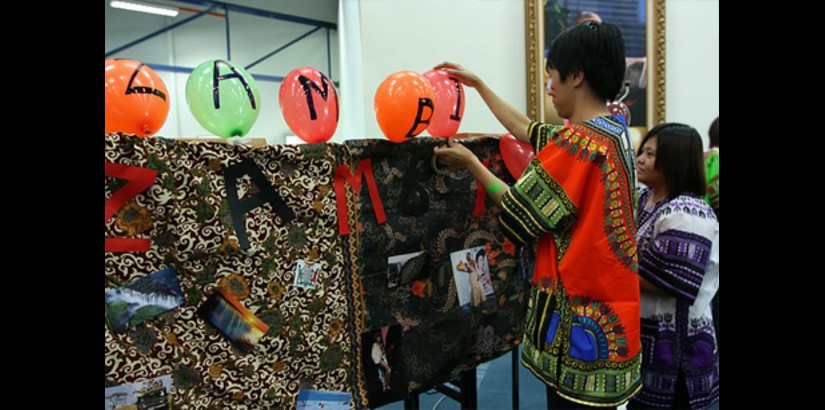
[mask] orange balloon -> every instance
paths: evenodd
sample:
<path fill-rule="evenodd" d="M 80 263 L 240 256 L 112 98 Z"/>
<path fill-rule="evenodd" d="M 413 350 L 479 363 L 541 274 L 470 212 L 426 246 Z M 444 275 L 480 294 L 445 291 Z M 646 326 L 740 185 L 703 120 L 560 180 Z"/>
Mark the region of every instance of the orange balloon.
<path fill-rule="evenodd" d="M 136 134 L 140 137 L 150 136 L 157 132 L 164 124 L 170 108 L 169 95 L 166 86 L 153 70 L 139 61 L 120 59 L 110 59 L 105 61 L 105 133 L 118 132 Z"/>
<path fill-rule="evenodd" d="M 399 71 L 388 76 L 379 86 L 374 98 L 374 108 L 377 121 L 386 138 L 393 142 L 400 143 L 413 138 L 427 128 L 434 111 L 434 93 L 430 82 L 421 74 L 411 71 Z"/>

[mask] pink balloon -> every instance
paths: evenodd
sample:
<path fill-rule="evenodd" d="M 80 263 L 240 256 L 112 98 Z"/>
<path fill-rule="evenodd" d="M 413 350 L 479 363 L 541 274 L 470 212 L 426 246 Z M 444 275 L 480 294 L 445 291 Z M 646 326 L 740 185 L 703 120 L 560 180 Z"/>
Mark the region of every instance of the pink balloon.
<path fill-rule="evenodd" d="M 620 101 L 608 102 L 607 106 L 610 113 L 615 116 L 619 116 L 624 118 L 627 126 L 630 126 L 631 122 L 631 114 L 629 109 L 626 104 Z"/>
<path fill-rule="evenodd" d="M 302 140 L 309 143 L 317 143 L 324 142 L 330 139 L 337 128 L 339 113 L 339 105 L 337 92 L 331 80 L 318 70 L 311 67 L 301 67 L 293 70 L 285 77 L 280 87 L 279 94 L 280 109 L 285 120 L 290 129 Z"/>
<path fill-rule="evenodd" d="M 427 130 L 432 136 L 443 137 L 449 137 L 455 135 L 460 125 L 464 112 L 466 101 L 466 97 L 463 86 L 457 79 L 448 75 L 446 71 L 442 70 L 431 70 L 423 74 L 428 80 L 432 86 L 435 97 L 435 109 L 429 124 Z"/>
<path fill-rule="evenodd" d="M 500 151 L 506 167 L 513 177 L 517 179 L 523 174 L 530 161 L 536 157 L 532 146 L 528 143 L 517 140 L 512 134 L 508 133 L 501 136 L 499 143 Z"/>

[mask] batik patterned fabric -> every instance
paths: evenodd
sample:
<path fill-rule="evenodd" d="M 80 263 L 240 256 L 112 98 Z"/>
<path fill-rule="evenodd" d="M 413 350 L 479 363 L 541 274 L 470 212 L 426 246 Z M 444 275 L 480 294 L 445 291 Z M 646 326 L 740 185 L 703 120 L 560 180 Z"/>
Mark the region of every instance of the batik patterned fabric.
<path fill-rule="evenodd" d="M 466 171 L 435 173 L 431 162 L 433 147 L 447 143 L 443 139 L 417 138 L 400 144 L 379 140 L 357 140 L 345 142 L 352 154 L 352 163 L 346 165 L 351 176 L 360 163 L 365 176 L 358 197 L 359 223 L 361 230 L 348 234 L 359 238 L 367 329 L 374 330 L 397 325 L 402 327 L 401 343 L 408 392 L 421 392 L 441 383 L 458 378 L 459 373 L 502 354 L 517 344 L 522 331 L 529 283 L 523 269 L 517 274 L 518 256 L 517 247 L 506 239 L 498 223 L 499 208 L 482 190 L 481 200 L 476 180 Z M 450 253 L 482 246 L 487 256 L 495 298 L 492 304 L 464 308 L 460 307 Z M 509 184 L 513 182 L 500 157 L 497 138 L 461 140 L 484 162 L 494 174 Z M 405 265 L 397 280 L 388 276 L 388 257 L 423 251 L 417 259 Z M 380 200 L 372 199 L 368 188 L 366 160 L 370 161 Z M 347 182 L 347 192 L 352 191 L 352 185 Z M 371 407 L 383 402 L 380 397 Z"/>
<path fill-rule="evenodd" d="M 719 285 L 718 257 L 719 226 L 711 207 L 700 198 L 685 193 L 671 200 L 666 198 L 654 204 L 647 204 L 654 191 L 645 188 L 640 196 L 640 204 L 646 204 L 639 213 L 639 228 L 637 236 L 639 247 L 639 275 L 670 295 L 662 296 L 642 292 L 641 301 L 643 360 L 642 371 L 644 388 L 633 400 L 654 407 L 673 407 L 678 372 L 683 372 L 692 409 L 705 409 L 719 399 L 719 358 L 710 305 Z"/>
<path fill-rule="evenodd" d="M 625 123 L 619 117 L 607 116 L 563 127 L 532 123 L 528 131 L 537 156 L 528 166 L 527 170 L 502 198 L 501 224 L 512 241 L 525 242 L 538 238 L 537 256 L 524 340 L 522 363 L 542 380 L 567 399 L 596 406 L 615 406 L 633 396 L 640 388 L 639 290 L 634 218 L 635 160 Z"/>
<path fill-rule="evenodd" d="M 711 206 L 716 214 L 718 220 L 719 216 L 719 148 L 715 147 L 708 151 L 704 155 L 706 176 L 707 182 L 707 193 L 704 198 Z"/>
<path fill-rule="evenodd" d="M 174 245 L 177 241 L 176 224 L 179 206 L 176 196 L 176 159 L 185 156 L 185 152 L 166 140 L 153 140 L 149 143 L 133 138 L 114 134 L 106 137 L 104 150 L 106 163 L 105 191 L 107 215 L 112 214 L 106 222 L 107 250 L 114 251 L 107 254 L 107 267 L 115 261 L 134 264 L 153 263 L 174 255 Z M 135 243 L 121 243 L 125 240 L 146 241 L 148 251 L 132 252 Z"/>
<path fill-rule="evenodd" d="M 345 267 L 344 260 L 355 254 L 353 241 L 337 235 L 336 197 L 332 186 L 335 166 L 347 152 L 339 146 L 321 144 L 302 146 L 269 146 L 257 149 L 218 143 L 179 143 L 161 138 L 140 139 L 116 134 L 106 136 L 106 160 L 110 162 L 158 170 L 154 185 L 127 203 L 145 208 L 155 223 L 147 229 L 148 222 L 133 230 L 107 221 L 106 236 L 117 237 L 142 234 L 152 238 L 149 252 L 106 253 L 106 289 L 143 277 L 165 267 L 175 267 L 185 298 L 185 304 L 118 335 L 105 328 L 106 385 L 115 385 L 172 374 L 173 386 L 170 396 L 173 408 L 230 408 L 295 407 L 300 388 L 353 392 L 353 405 L 363 402 L 353 370 L 359 358 L 357 338 L 362 331 L 359 283 Z M 219 289 L 223 289 L 270 328 L 250 351 L 243 353 L 217 330 L 197 315 L 198 306 Z M 242 248 L 226 188 L 226 169 L 241 164 L 245 167 L 235 179 L 240 203 L 250 204 L 260 193 L 272 188 L 293 215 L 285 218 L 278 206 L 268 203 L 247 210 L 242 220 L 249 246 Z M 304 263 L 321 265 L 313 287 L 297 286 L 295 280 L 297 265 Z M 268 187 L 258 186 L 248 171 L 254 168 L 267 180 Z M 107 198 L 114 190 L 117 180 L 107 178 Z M 354 207 L 354 196 L 343 201 Z M 345 221 L 355 229 L 354 218 Z"/>
<path fill-rule="evenodd" d="M 114 134 L 106 136 L 104 153 L 107 164 L 106 174 L 117 175 L 104 177 L 106 205 L 112 215 L 105 223 L 105 237 L 118 249 L 117 242 L 125 239 L 149 241 L 148 251 L 132 251 L 128 245 L 113 252 L 109 248 L 104 259 L 105 290 L 118 288 L 132 281 L 163 269 L 174 262 L 175 254 L 177 201 L 173 194 L 175 180 L 174 158 L 185 154 L 163 140 L 157 139 L 142 141 L 136 137 Z M 105 347 L 106 387 L 147 379 L 170 373 L 171 369 L 161 372 L 157 370 L 163 366 L 162 360 L 146 356 L 159 340 L 165 340 L 165 334 L 154 324 L 171 319 L 176 314 L 173 309 L 156 318 L 129 328 L 125 333 L 116 334 L 105 325 Z M 138 187 L 118 205 L 111 202 L 116 192 L 122 192 L 127 185 L 141 179 L 146 176 L 148 187 Z M 123 377 L 115 377 L 117 372 Z"/>

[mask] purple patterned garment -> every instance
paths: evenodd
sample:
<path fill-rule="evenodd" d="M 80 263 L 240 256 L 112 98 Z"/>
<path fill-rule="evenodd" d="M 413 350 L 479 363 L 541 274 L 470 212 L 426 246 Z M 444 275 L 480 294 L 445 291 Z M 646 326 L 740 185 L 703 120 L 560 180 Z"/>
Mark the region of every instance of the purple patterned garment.
<path fill-rule="evenodd" d="M 680 373 L 687 386 L 691 409 L 704 409 L 719 400 L 719 358 L 710 305 L 711 301 L 719 286 L 718 260 L 719 226 L 713 210 L 700 198 L 684 194 L 672 200 L 665 199 L 655 204 L 646 204 L 654 192 L 647 188 L 641 192 L 639 201 L 637 241 L 639 248 L 639 275 L 669 295 L 664 296 L 641 292 L 642 371 L 643 389 L 632 401 L 655 407 L 673 407 Z"/>

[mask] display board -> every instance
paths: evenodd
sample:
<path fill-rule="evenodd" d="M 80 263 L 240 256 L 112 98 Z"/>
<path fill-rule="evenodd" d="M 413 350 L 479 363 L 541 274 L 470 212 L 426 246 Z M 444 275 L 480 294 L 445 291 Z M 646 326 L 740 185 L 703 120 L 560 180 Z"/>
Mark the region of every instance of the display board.
<path fill-rule="evenodd" d="M 496 207 L 466 171 L 437 174 L 431 162 L 432 148 L 445 140 L 422 137 L 400 145 L 372 139 L 338 144 L 248 146 L 208 142 L 192 143 L 157 137 L 142 139 L 130 135 L 112 134 L 105 136 L 106 251 L 105 256 L 105 371 L 107 408 L 168 399 L 171 408 L 221 408 L 296 407 L 303 402 L 355 408 L 374 407 L 429 388 L 510 350 L 519 340 L 529 284 L 525 269 L 518 269 L 518 250 L 500 234 Z M 511 183 L 497 150 L 498 140 L 493 138 L 466 141 L 468 146 L 500 177 Z M 379 200 L 384 215 L 379 223 L 371 191 Z"/>

